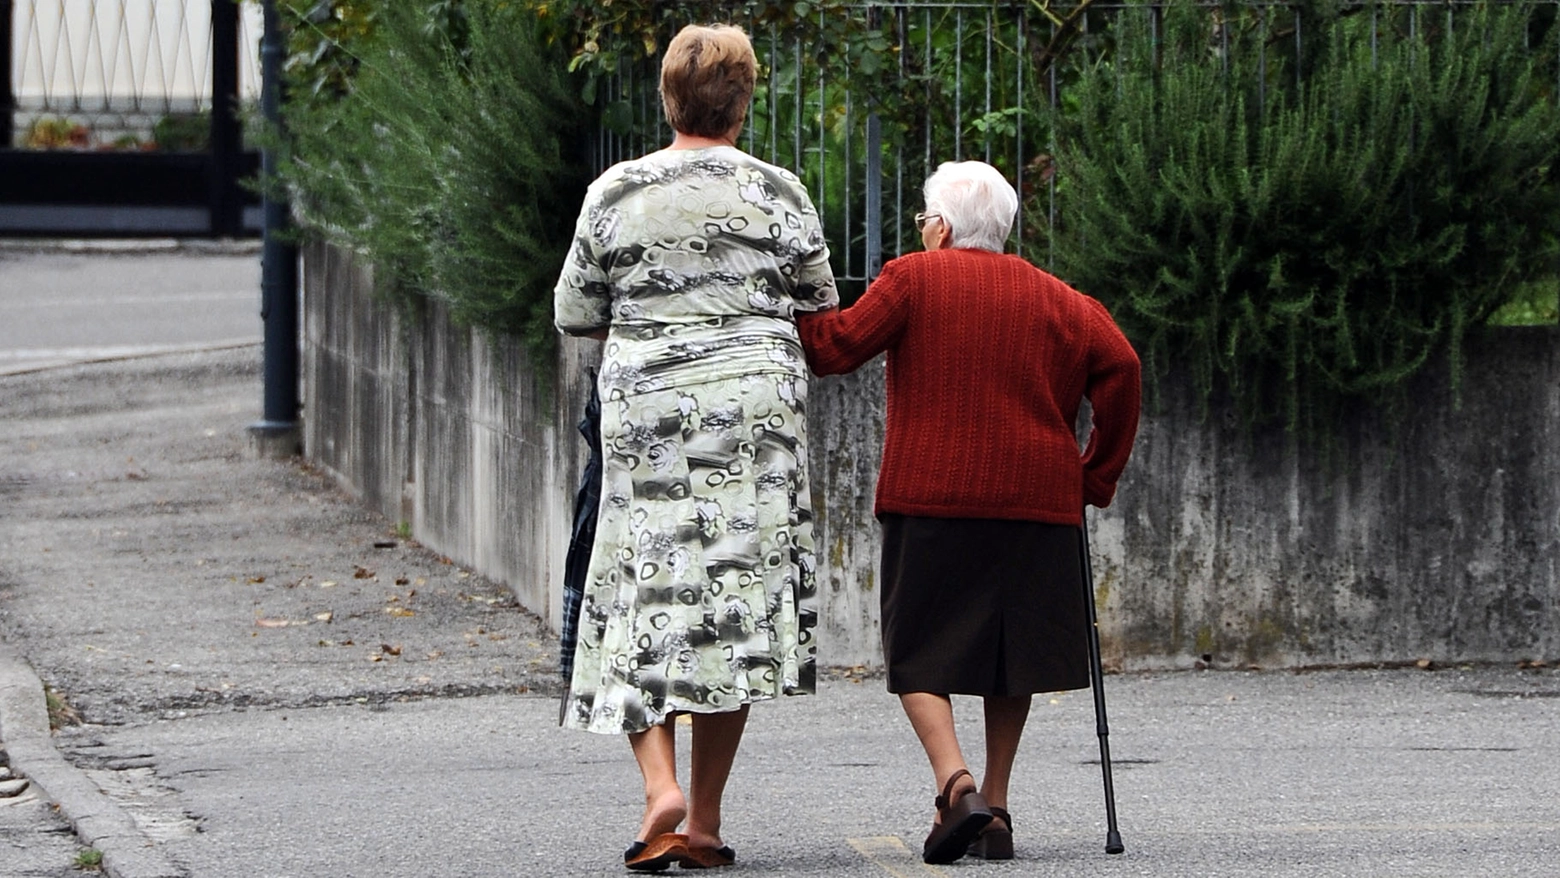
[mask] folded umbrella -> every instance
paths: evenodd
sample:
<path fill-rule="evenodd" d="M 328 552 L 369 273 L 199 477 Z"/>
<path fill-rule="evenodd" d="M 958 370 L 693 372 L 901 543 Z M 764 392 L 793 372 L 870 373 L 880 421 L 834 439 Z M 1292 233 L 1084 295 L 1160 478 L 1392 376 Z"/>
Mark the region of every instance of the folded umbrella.
<path fill-rule="evenodd" d="M 588 399 L 578 429 L 590 448 L 590 457 L 583 471 L 574 504 L 574 517 L 569 547 L 566 555 L 563 582 L 563 608 L 559 668 L 565 685 L 564 710 L 569 702 L 568 685 L 572 677 L 574 655 L 578 637 L 579 615 L 595 536 L 603 467 L 603 457 L 600 438 L 600 403 L 594 371 L 590 371 Z"/>

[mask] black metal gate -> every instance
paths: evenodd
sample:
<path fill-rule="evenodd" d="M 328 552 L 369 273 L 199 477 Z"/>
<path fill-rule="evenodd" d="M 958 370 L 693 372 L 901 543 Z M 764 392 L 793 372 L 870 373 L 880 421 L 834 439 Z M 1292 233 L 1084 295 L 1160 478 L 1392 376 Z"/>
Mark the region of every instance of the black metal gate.
<path fill-rule="evenodd" d="M 240 182 L 258 172 L 258 154 L 244 146 L 241 119 L 241 61 L 252 60 L 243 8 L 234 0 L 89 0 L 65 4 L 35 0 L 0 0 L 0 236 L 135 237 L 235 237 L 258 234 L 261 220 L 258 197 Z"/>

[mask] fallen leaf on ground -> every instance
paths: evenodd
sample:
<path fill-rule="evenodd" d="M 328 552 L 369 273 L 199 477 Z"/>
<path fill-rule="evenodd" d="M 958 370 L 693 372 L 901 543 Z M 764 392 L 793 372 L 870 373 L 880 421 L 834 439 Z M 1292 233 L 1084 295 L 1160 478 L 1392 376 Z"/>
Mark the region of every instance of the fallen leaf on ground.
<path fill-rule="evenodd" d="M 415 611 L 404 607 L 387 607 L 386 612 L 395 617 L 411 617 L 415 616 Z"/>
<path fill-rule="evenodd" d="M 332 621 L 333 617 L 333 612 L 327 611 L 315 615 L 314 619 L 319 621 L 328 623 Z"/>
<path fill-rule="evenodd" d="M 255 625 L 262 628 L 282 628 L 295 625 L 308 624 L 305 622 L 298 622 L 291 620 L 283 619 L 261 618 L 256 620 Z"/>
<path fill-rule="evenodd" d="M 320 588 L 328 588 L 335 587 L 338 583 L 334 581 L 324 581 L 320 583 Z"/>
<path fill-rule="evenodd" d="M 403 576 L 399 576 L 394 579 L 394 584 L 399 586 L 403 586 L 409 584 L 409 579 Z"/>
<path fill-rule="evenodd" d="M 247 579 L 250 584 L 258 584 L 266 582 L 266 577 L 262 575 L 257 576 L 252 576 Z"/>
<path fill-rule="evenodd" d="M 353 575 L 354 579 L 368 579 L 376 576 L 374 571 L 360 565 L 355 565 L 355 569 Z"/>
<path fill-rule="evenodd" d="M 386 643 L 381 643 L 381 651 L 385 654 L 393 656 L 401 656 L 402 650 L 400 646 L 393 646 Z"/>

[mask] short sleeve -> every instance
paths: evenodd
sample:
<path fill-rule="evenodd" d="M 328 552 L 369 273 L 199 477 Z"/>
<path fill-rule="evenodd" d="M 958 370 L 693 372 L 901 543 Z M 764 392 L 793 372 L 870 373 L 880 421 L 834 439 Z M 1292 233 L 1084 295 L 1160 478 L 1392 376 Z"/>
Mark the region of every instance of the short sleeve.
<path fill-rule="evenodd" d="M 796 186 L 803 219 L 803 251 L 800 256 L 793 290 L 794 310 L 800 312 L 813 312 L 838 307 L 840 300 L 830 262 L 830 253 L 817 212 L 802 186 Z"/>
<path fill-rule="evenodd" d="M 562 332 L 572 335 L 584 335 L 610 326 L 612 298 L 609 277 L 600 260 L 593 238 L 601 203 L 598 194 L 593 188 L 582 207 L 571 244 L 554 292 L 555 325 Z"/>

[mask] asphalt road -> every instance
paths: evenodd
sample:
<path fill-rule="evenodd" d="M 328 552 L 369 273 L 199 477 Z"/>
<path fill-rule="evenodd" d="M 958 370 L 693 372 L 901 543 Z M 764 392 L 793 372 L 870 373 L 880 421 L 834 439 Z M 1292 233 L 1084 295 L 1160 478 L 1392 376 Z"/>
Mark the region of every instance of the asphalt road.
<path fill-rule="evenodd" d="M 1555 681 L 1491 670 L 1438 672 L 1190 673 L 1110 678 L 1117 799 L 1127 854 L 1107 857 L 1090 696 L 1085 691 L 1037 701 L 1019 761 L 1014 802 L 1018 859 L 1007 864 L 964 861 L 944 868 L 924 867 L 916 855 L 931 814 L 930 778 L 906 721 L 879 681 L 829 683 L 818 696 L 756 706 L 729 791 L 725 831 L 747 875 L 868 877 L 941 875 L 1136 876 L 1553 876 L 1560 847 Z M 611 874 L 639 816 L 638 776 L 625 741 L 558 730 L 554 701 L 532 695 L 217 713 L 74 732 L 61 743 L 79 762 L 103 755 L 145 766 L 167 792 L 162 814 L 176 809 L 200 819 L 166 821 L 165 850 L 197 876 L 446 876 Z M 979 765 L 978 706 L 960 699 L 966 739 Z"/>
<path fill-rule="evenodd" d="M 204 245 L 145 242 L 67 246 L 10 241 L 0 248 L 0 325 L 0 375 L 79 362 L 260 342 L 260 259 L 252 244 Z"/>

